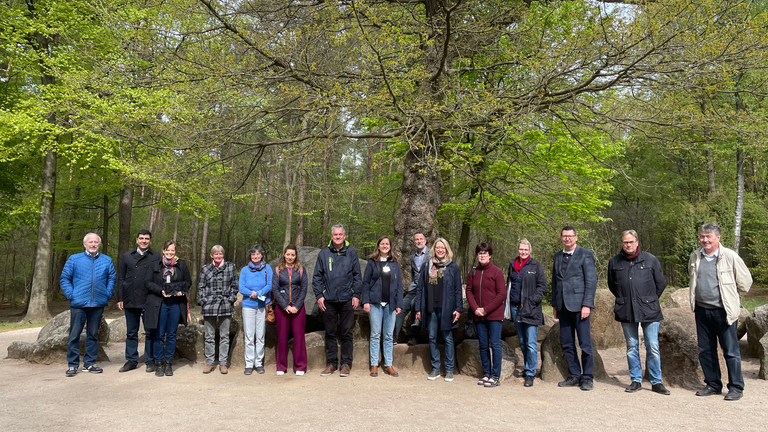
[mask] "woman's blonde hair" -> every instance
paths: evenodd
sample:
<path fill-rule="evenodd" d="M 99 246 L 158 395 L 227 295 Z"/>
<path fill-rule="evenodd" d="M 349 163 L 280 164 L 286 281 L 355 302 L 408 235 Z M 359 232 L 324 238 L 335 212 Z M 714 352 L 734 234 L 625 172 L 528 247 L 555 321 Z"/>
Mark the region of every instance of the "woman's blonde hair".
<path fill-rule="evenodd" d="M 446 252 L 446 257 L 450 260 L 452 261 L 453 257 L 453 253 L 448 241 L 441 237 L 435 240 L 431 249 L 430 250 L 430 259 L 434 259 L 436 255 L 435 254 L 435 247 L 439 241 L 440 242 L 445 246 Z"/>

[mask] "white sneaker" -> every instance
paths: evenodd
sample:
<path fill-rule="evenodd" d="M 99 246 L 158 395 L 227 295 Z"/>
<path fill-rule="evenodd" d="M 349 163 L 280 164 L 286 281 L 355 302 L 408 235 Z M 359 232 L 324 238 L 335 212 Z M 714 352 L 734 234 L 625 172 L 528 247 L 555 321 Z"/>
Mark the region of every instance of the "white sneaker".
<path fill-rule="evenodd" d="M 283 371 L 278 371 L 276 372 L 277 376 L 281 376 L 285 374 L 285 372 Z"/>
<path fill-rule="evenodd" d="M 303 376 L 305 373 L 305 371 L 297 370 L 296 372 L 295 370 L 295 375 L 298 376 Z"/>

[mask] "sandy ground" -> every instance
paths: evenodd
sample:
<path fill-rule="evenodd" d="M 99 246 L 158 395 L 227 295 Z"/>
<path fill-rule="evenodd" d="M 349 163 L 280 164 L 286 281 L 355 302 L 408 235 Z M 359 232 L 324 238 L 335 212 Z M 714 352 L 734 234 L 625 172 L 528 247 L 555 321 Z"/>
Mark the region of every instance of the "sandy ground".
<path fill-rule="evenodd" d="M 320 370 L 311 370 L 303 378 L 292 375 L 276 376 L 273 365 L 265 375 L 244 376 L 239 368 L 224 376 L 217 371 L 209 375 L 201 374 L 202 366 L 178 362 L 174 377 L 159 378 L 140 369 L 127 373 L 117 373 L 123 362 L 123 344 L 110 344 L 106 350 L 113 362 L 100 364 L 104 369 L 103 375 L 80 373 L 74 378 L 64 377 L 65 364 L 39 365 L 8 359 L 1 359 L 0 431 L 133 431 L 156 430 L 202 431 L 277 430 L 332 430 L 336 431 L 423 430 L 545 431 L 554 430 L 585 431 L 589 430 L 708 431 L 717 429 L 747 431 L 765 430 L 768 419 L 768 382 L 757 379 L 759 364 L 755 359 L 744 360 L 745 397 L 739 402 L 726 402 L 720 397 L 699 398 L 691 391 L 673 387 L 671 397 L 651 393 L 649 384 L 644 381 L 644 390 L 633 394 L 624 393 L 623 389 L 629 382 L 623 348 L 601 351 L 608 373 L 615 377 L 613 383 L 597 382 L 592 392 L 583 392 L 576 388 L 563 389 L 537 379 L 533 388 L 523 388 L 521 379 L 508 380 L 496 389 L 485 389 L 476 385 L 475 379 L 459 375 L 450 383 L 440 380 L 429 382 L 424 373 L 402 371 L 398 379 L 381 374 L 377 379 L 369 377 L 365 366 L 354 366 L 350 378 L 320 377 Z M 11 341 L 35 341 L 39 328 L 0 333 L 0 352 L 4 354 Z"/>

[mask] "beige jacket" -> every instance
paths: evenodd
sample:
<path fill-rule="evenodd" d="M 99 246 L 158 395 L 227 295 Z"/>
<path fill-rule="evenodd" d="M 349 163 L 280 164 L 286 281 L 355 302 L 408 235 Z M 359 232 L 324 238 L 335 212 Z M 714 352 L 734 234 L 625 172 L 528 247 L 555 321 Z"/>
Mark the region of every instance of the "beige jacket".
<path fill-rule="evenodd" d="M 740 311 L 740 299 L 739 294 L 748 292 L 753 282 L 750 271 L 736 252 L 720 245 L 716 264 L 718 281 L 721 297 L 727 316 L 727 321 L 729 325 L 737 321 Z M 696 288 L 698 271 L 702 248 L 698 248 L 691 255 L 689 261 L 690 289 L 690 299 L 692 310 L 695 310 Z"/>

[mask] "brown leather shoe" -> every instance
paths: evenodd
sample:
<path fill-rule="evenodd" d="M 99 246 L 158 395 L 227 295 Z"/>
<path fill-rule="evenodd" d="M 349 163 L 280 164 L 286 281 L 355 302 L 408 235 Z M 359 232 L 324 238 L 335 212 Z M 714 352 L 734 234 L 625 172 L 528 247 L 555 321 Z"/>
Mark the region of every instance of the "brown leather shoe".
<path fill-rule="evenodd" d="M 392 376 L 393 377 L 398 377 L 399 375 L 397 371 L 391 366 L 388 366 L 384 368 L 384 372 L 388 375 Z"/>
<path fill-rule="evenodd" d="M 348 377 L 350 373 L 350 366 L 346 364 L 343 364 L 340 370 L 340 376 L 343 377 Z"/>
<path fill-rule="evenodd" d="M 220 369 L 221 374 L 226 374 L 228 373 L 228 369 L 226 365 L 220 365 L 219 369 Z"/>
<path fill-rule="evenodd" d="M 214 365 L 206 365 L 202 372 L 205 374 L 209 374 L 215 370 L 216 366 Z"/>
<path fill-rule="evenodd" d="M 326 369 L 321 372 L 321 376 L 329 376 L 336 372 L 337 369 L 335 365 L 328 365 Z"/>
<path fill-rule="evenodd" d="M 373 377 L 377 377 L 378 375 L 378 366 L 371 366 L 370 376 Z"/>

